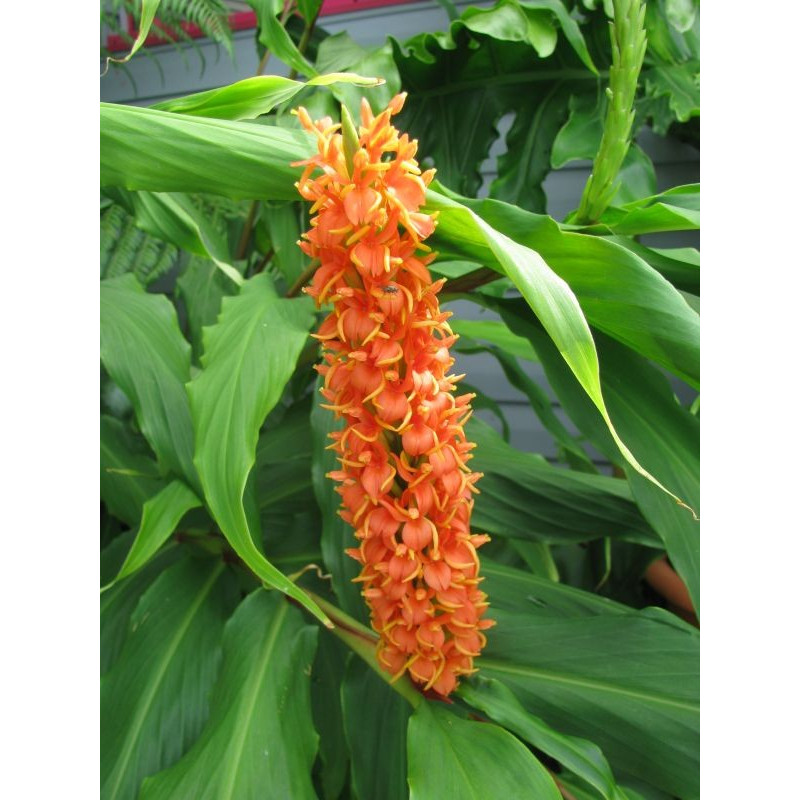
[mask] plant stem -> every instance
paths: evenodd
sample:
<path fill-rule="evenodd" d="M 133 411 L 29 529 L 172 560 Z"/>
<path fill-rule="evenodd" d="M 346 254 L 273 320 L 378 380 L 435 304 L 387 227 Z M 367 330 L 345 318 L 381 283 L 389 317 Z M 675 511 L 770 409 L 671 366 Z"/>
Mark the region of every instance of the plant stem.
<path fill-rule="evenodd" d="M 503 275 L 492 269 L 486 267 L 482 267 L 478 269 L 447 282 L 443 288 L 443 294 L 448 294 L 467 293 L 476 288 L 494 281 L 503 277 Z"/>
<path fill-rule="evenodd" d="M 422 695 L 416 688 L 405 673 L 395 680 L 378 663 L 375 653 L 378 637 L 369 629 L 327 601 L 310 591 L 305 590 L 308 595 L 325 613 L 334 623 L 334 627 L 331 632 L 339 638 L 367 663 L 379 676 L 410 703 L 415 709 L 423 699 Z"/>
<path fill-rule="evenodd" d="M 618 187 L 616 179 L 630 146 L 630 135 L 635 115 L 633 108 L 639 74 L 641 69 L 647 44 L 644 23 L 645 8 L 641 0 L 613 0 L 614 10 L 614 20 L 611 24 L 612 65 L 609 71 L 609 85 L 606 90 L 609 100 L 600 146 L 594 161 L 593 168 L 585 186 L 578 210 L 571 221 L 581 224 L 589 224 L 597 221 L 611 202 Z"/>
<path fill-rule="evenodd" d="M 258 200 L 254 200 L 251 204 L 242 234 L 238 243 L 236 253 L 236 259 L 242 259 L 245 255 L 252 231 L 259 202 Z M 290 0 L 286 0 L 283 9 L 280 20 L 281 25 L 283 26 L 294 9 L 294 3 Z M 257 68 L 256 76 L 262 75 L 270 57 L 270 51 L 266 50 Z"/>
<path fill-rule="evenodd" d="M 287 292 L 286 297 L 294 297 L 298 295 L 303 287 L 313 276 L 320 264 L 313 260 L 301 274 Z"/>
<path fill-rule="evenodd" d="M 237 246 L 235 257 L 238 260 L 244 258 L 252 231 L 260 201 L 255 199 L 251 204 L 241 236 Z"/>
<path fill-rule="evenodd" d="M 298 50 L 302 56 L 304 55 L 309 43 L 312 34 L 322 8 L 322 4 L 320 4 L 313 18 L 309 21 L 307 21 L 305 27 L 298 45 Z M 294 80 L 297 76 L 297 70 L 293 68 L 290 72 L 289 78 Z"/>

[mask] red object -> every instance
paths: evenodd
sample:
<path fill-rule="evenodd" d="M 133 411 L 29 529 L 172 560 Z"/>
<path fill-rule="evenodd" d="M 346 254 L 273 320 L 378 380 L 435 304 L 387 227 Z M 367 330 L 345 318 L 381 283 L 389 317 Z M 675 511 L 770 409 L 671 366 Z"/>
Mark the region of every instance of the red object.
<path fill-rule="evenodd" d="M 419 0 L 324 0 L 321 11 L 319 16 L 327 16 L 352 12 L 364 9 L 407 4 Z M 229 15 L 228 21 L 232 31 L 254 29 L 258 26 L 255 12 L 235 12 Z M 119 35 L 113 34 L 108 36 L 106 45 L 108 50 L 112 52 L 128 51 L 132 44 Z M 192 38 L 203 38 L 204 34 L 197 25 L 188 22 L 180 24 L 183 31 Z M 170 40 L 152 33 L 145 39 L 145 46 L 153 46 L 167 44 Z M 137 22 L 130 13 L 127 17 L 127 29 L 130 36 L 134 41 L 138 33 Z M 157 18 L 153 24 L 154 28 L 162 27 Z"/>

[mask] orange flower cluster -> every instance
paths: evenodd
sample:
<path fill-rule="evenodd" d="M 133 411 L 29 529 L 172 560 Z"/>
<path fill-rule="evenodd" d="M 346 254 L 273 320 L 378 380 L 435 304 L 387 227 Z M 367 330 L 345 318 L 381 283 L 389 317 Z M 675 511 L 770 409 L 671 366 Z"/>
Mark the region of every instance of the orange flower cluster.
<path fill-rule="evenodd" d="M 445 697 L 456 688 L 458 676 L 468 674 L 486 641 L 483 631 L 494 623 L 481 617 L 489 606 L 480 588 L 478 549 L 489 537 L 470 533 L 470 518 L 477 477 L 467 466 L 473 444 L 467 441 L 462 427 L 470 414 L 471 394 L 454 395 L 459 376 L 447 374 L 454 362 L 448 350 L 456 340 L 436 297 L 444 281 L 433 282 L 426 265 L 435 257 L 422 241 L 434 231 L 435 219 L 419 211 L 434 171 L 421 172 L 414 157 L 418 144 L 392 126 L 389 119 L 401 109 L 406 95 L 400 94 L 376 117 L 365 100 L 362 105 L 360 135 L 353 132 L 350 155 L 346 154 L 347 141 L 328 117 L 314 124 L 303 107 L 297 111 L 301 124 L 318 138 L 318 154 L 300 164 L 306 167 L 297 187 L 303 197 L 312 202 L 312 226 L 299 246 L 319 264 L 308 292 L 318 303 L 333 302 L 333 309 L 316 334 L 325 347 L 324 362 L 316 368 L 324 377 L 323 397 L 347 425 L 331 435 L 342 469 L 329 473 L 343 499 L 342 517 L 353 526 L 361 546 L 346 551 L 364 566 L 359 577 L 375 629 L 380 635 L 377 657 L 385 669 L 398 677 L 407 670 L 415 682 Z"/>

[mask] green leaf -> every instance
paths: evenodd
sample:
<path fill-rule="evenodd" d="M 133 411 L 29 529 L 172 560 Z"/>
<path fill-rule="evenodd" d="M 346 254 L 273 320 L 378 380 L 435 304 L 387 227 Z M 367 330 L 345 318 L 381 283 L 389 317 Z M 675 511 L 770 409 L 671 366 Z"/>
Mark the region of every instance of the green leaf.
<path fill-rule="evenodd" d="M 463 720 L 436 704 L 426 702 L 420 704 L 411 718 L 408 727 L 408 747 L 410 800 L 439 800 L 445 796 L 463 800 L 484 800 L 491 797 L 504 798 L 535 798 L 539 800 L 561 800 L 561 796 L 547 770 L 514 736 L 496 725 Z"/>
<path fill-rule="evenodd" d="M 319 75 L 303 82 L 275 75 L 259 75 L 222 87 L 155 104 L 151 108 L 162 111 L 228 120 L 253 119 L 269 112 L 279 105 L 290 100 L 307 86 L 326 86 L 339 83 L 365 87 L 380 86 L 384 79 L 368 77 L 352 73 L 338 72 L 331 74 Z"/>
<path fill-rule="evenodd" d="M 303 210 L 299 203 L 284 203 L 280 205 L 271 205 L 262 207 L 262 212 L 266 229 L 269 235 L 273 251 L 272 260 L 285 279 L 287 288 L 291 287 L 299 277 L 308 263 L 308 258 L 298 246 L 297 243 L 305 227 L 302 222 Z"/>
<path fill-rule="evenodd" d="M 695 510 L 699 511 L 699 421 L 678 403 L 668 382 L 658 370 L 634 353 L 600 334 L 596 334 L 603 370 L 603 387 L 611 410 L 623 435 L 653 473 L 682 496 Z M 522 304 L 507 304 L 502 312 L 511 329 L 521 334 L 526 331 L 540 356 L 549 381 L 568 415 L 595 446 L 626 471 L 632 494 L 644 516 L 663 540 L 674 567 L 686 582 L 695 607 L 699 614 L 699 565 L 700 547 L 698 522 L 659 493 L 651 491 L 621 457 L 595 409 L 586 401 L 573 377 L 563 366 L 558 354 L 539 327 L 524 318 Z"/>
<path fill-rule="evenodd" d="M 324 39 L 319 45 L 316 62 L 317 69 L 322 72 L 354 72 L 359 74 L 380 76 L 382 84 L 377 84 L 366 93 L 351 85 L 339 82 L 331 87 L 332 94 L 341 102 L 346 105 L 355 119 L 359 119 L 361 98 L 366 98 L 374 112 L 382 111 L 402 87 L 396 64 L 392 56 L 392 49 L 388 43 L 378 48 L 366 49 L 354 41 L 345 30 Z"/>
<path fill-rule="evenodd" d="M 341 608 L 346 612 L 366 624 L 368 619 L 365 603 L 360 592 L 360 587 L 352 581 L 360 572 L 359 564 L 345 553 L 345 548 L 355 546 L 354 530 L 337 513 L 341 506 L 341 497 L 335 490 L 335 481 L 325 476 L 329 472 L 340 468 L 334 451 L 326 449 L 331 443 L 328 434 L 341 427 L 342 422 L 337 422 L 332 411 L 321 408 L 318 403 L 321 379 L 318 379 L 310 419 L 313 441 L 312 478 L 314 492 L 322 517 L 321 545 L 324 562 L 331 576 L 332 587 Z"/>
<path fill-rule="evenodd" d="M 131 629 L 119 659 L 101 681 L 101 798 L 111 800 L 131 800 L 137 797 L 142 778 L 170 765 L 179 759 L 199 734 L 208 714 L 208 693 L 217 675 L 223 622 L 233 603 L 233 577 L 223 573 L 223 565 L 186 559 L 163 572 L 142 597 L 131 619 Z"/>
<path fill-rule="evenodd" d="M 476 196 L 484 180 L 481 169 L 500 133 L 496 124 L 505 114 L 514 114 L 515 121 L 506 139 L 508 151 L 498 159 L 498 176 L 491 193 L 540 211 L 544 210 L 545 197 L 540 185 L 548 170 L 550 145 L 562 121 L 566 119 L 569 94 L 595 90 L 598 77 L 576 24 L 571 23 L 562 2 L 523 3 L 506 2 L 489 9 L 470 9 L 468 19 L 455 21 L 447 34 L 420 34 L 402 45 L 392 40 L 397 66 L 409 96 L 398 124 L 420 142 L 421 159 L 432 159 L 439 179 L 463 195 Z M 538 35 L 549 31 L 537 46 L 552 46 L 557 16 L 569 41 L 559 41 L 552 56 L 541 59 L 528 40 L 534 31 Z M 488 34 L 495 18 L 503 39 Z M 487 27 L 485 34 L 467 30 L 467 25 Z"/>
<path fill-rule="evenodd" d="M 331 633 L 323 632 L 320 636 L 311 675 L 311 694 L 314 725 L 319 734 L 320 779 L 324 800 L 337 800 L 342 794 L 347 777 L 350 759 L 344 729 L 341 692 L 349 650 Z"/>
<path fill-rule="evenodd" d="M 565 36 L 581 60 L 593 73 L 597 74 L 597 70 L 589 53 L 585 40 L 578 24 L 571 15 L 569 11 L 561 0 L 520 0 L 519 5 L 525 10 L 548 10 L 554 14 Z"/>
<path fill-rule="evenodd" d="M 498 177 L 491 183 L 490 197 L 518 205 L 528 210 L 543 212 L 546 207 L 546 196 L 542 185 L 550 170 L 553 142 L 566 115 L 569 100 L 575 88 L 575 84 L 560 80 L 555 80 L 527 103 L 518 109 L 513 123 L 506 137 L 507 151 L 498 158 Z"/>
<path fill-rule="evenodd" d="M 591 231 L 604 229 L 614 233 L 632 236 L 653 233 L 692 230 L 700 229 L 700 213 L 699 208 L 700 196 L 698 183 L 674 188 L 661 194 L 644 198 L 622 206 L 609 208 L 600 219 L 598 228 L 588 227 L 584 230 Z"/>
<path fill-rule="evenodd" d="M 510 384 L 526 395 L 532 408 L 545 428 L 564 450 L 566 459 L 577 468 L 585 472 L 596 473 L 596 468 L 578 441 L 569 432 L 554 412 L 550 399 L 542 388 L 522 370 L 516 360 L 497 348 L 486 348 L 498 361 Z"/>
<path fill-rule="evenodd" d="M 527 11 L 515 0 L 502 0 L 494 6 L 486 9 L 469 6 L 461 15 L 461 22 L 471 31 L 485 34 L 495 39 L 518 42 L 527 42 L 543 58 L 551 55 L 556 46 L 557 36 L 555 27 L 547 14 L 542 15 L 533 10 Z"/>
<path fill-rule="evenodd" d="M 197 800 L 245 800 L 263 797 L 280 798 L 316 798 L 310 777 L 317 747 L 317 736 L 312 724 L 310 698 L 310 673 L 316 642 L 317 628 L 304 623 L 303 616 L 279 595 L 258 589 L 244 600 L 225 626 L 221 669 L 211 699 L 208 721 L 200 737 L 182 759 L 168 769 L 146 779 L 140 800 L 171 800 L 176 797 Z"/>
<path fill-rule="evenodd" d="M 195 461 L 208 507 L 234 550 L 263 581 L 294 598 L 325 623 L 327 619 L 312 600 L 269 562 L 258 549 L 245 510 L 244 497 L 248 476 L 254 463 L 259 430 L 268 413 L 278 401 L 292 373 L 313 321 L 310 299 L 291 300 L 279 298 L 266 275 L 262 274 L 246 281 L 239 296 L 224 299 L 218 323 L 206 331 L 203 370 L 188 386 L 196 439 Z"/>
<path fill-rule="evenodd" d="M 540 542 L 533 542 L 517 539 L 512 539 L 511 544 L 513 548 L 519 555 L 534 575 L 556 582 L 560 580 L 560 575 L 552 554 L 550 545 Z"/>
<path fill-rule="evenodd" d="M 157 577 L 182 554 L 176 543 L 166 545 L 149 563 L 135 574 L 113 586 L 100 596 L 100 675 L 104 674 L 113 666 L 122 650 L 130 629 L 130 618 L 141 597 Z M 101 585 L 110 581 L 118 571 L 133 541 L 134 531 L 128 531 L 115 539 L 101 551 Z"/>
<path fill-rule="evenodd" d="M 322 5 L 322 0 L 298 0 L 297 4 L 299 12 L 307 23 L 309 23 L 317 16 Z"/>
<path fill-rule="evenodd" d="M 183 516 L 190 510 L 202 506 L 201 500 L 180 480 L 174 480 L 144 504 L 141 522 L 132 546 L 113 583 L 118 581 L 135 572 L 147 563 L 158 551 L 173 532 Z"/>
<path fill-rule="evenodd" d="M 300 52 L 286 30 L 277 17 L 283 9 L 283 3 L 279 0 L 246 0 L 257 14 L 258 28 L 257 34 L 259 43 L 265 48 L 299 73 L 311 76 L 317 75 L 317 71 Z"/>
<path fill-rule="evenodd" d="M 109 415 L 100 415 L 100 490 L 101 498 L 112 514 L 132 527 L 137 526 L 141 517 L 143 504 L 165 485 L 158 473 L 158 468 L 145 441 L 134 435 L 124 423 Z"/>
<path fill-rule="evenodd" d="M 539 319 L 584 390 L 601 413 L 612 436 L 629 464 L 638 472 L 680 503 L 685 504 L 642 467 L 617 433 L 603 398 L 596 350 L 589 327 L 577 299 L 567 283 L 552 270 L 538 252 L 518 243 L 493 227 L 469 208 L 447 198 L 437 192 L 428 190 L 428 207 L 448 211 L 440 216 L 437 229 L 441 238 L 458 241 L 462 247 L 474 245 L 476 252 L 489 253 L 489 258 L 484 263 L 491 264 L 510 277 Z"/>
<path fill-rule="evenodd" d="M 478 340 L 482 340 L 496 346 L 506 354 L 530 361 L 536 361 L 538 358 L 535 351 L 527 340 L 512 333 L 503 321 L 497 320 L 478 320 L 458 319 L 454 317 L 448 320 L 453 332 L 460 336 Z"/>
<path fill-rule="evenodd" d="M 684 248 L 654 248 L 646 247 L 630 237 L 614 236 L 607 239 L 630 250 L 655 269 L 678 289 L 694 295 L 700 295 L 700 254 L 697 249 L 688 247 Z"/>
<path fill-rule="evenodd" d="M 187 266 L 177 280 L 177 295 L 185 304 L 187 325 L 195 359 L 197 361 L 202 353 L 202 328 L 214 324 L 219 314 L 223 297 L 238 293 L 238 284 L 226 277 L 211 260 L 193 257 L 188 260 Z"/>
<path fill-rule="evenodd" d="M 589 741 L 560 733 L 549 726 L 542 720 L 526 712 L 506 686 L 498 681 L 477 676 L 462 684 L 457 692 L 466 702 L 483 712 L 493 720 L 559 762 L 597 789 L 605 800 L 616 800 L 621 797 L 609 765 L 599 748 Z"/>
<path fill-rule="evenodd" d="M 672 26 L 680 32 L 684 33 L 692 28 L 695 20 L 699 4 L 699 0 L 665 0 L 664 6 L 667 18 Z"/>
<path fill-rule="evenodd" d="M 629 250 L 597 236 L 564 231 L 549 217 L 529 213 L 504 203 L 490 200 L 476 201 L 459 198 L 485 221 L 518 243 L 537 252 L 576 295 L 582 310 L 591 325 L 654 360 L 694 386 L 699 386 L 699 318 L 673 286 Z M 453 212 L 446 211 L 437 194 L 429 190 L 429 207 L 443 210 L 433 243 L 437 250 L 473 258 L 498 271 L 502 269 L 496 257 L 476 228 L 460 209 Z M 685 196 L 674 192 L 670 196 L 681 203 L 690 203 L 695 196 L 690 189 Z M 631 208 L 646 205 L 653 197 L 630 204 Z"/>
<path fill-rule="evenodd" d="M 576 615 L 555 614 L 552 608 L 532 603 L 520 608 L 518 595 L 515 609 L 498 607 L 491 592 L 492 616 L 498 623 L 488 634 L 488 644 L 477 664 L 482 676 L 502 681 L 514 694 L 524 708 L 564 734 L 586 738 L 599 745 L 616 773 L 628 773 L 679 797 L 698 797 L 699 695 L 699 639 L 698 632 L 660 609 Z M 554 594 L 565 587 L 539 578 L 540 590 Z"/>
<path fill-rule="evenodd" d="M 473 510 L 473 528 L 503 537 L 557 543 L 581 542 L 605 536 L 612 536 L 653 546 L 659 541 L 634 504 L 630 491 L 622 481 L 600 475 L 592 475 L 554 467 L 540 457 L 519 451 L 504 442 L 486 423 L 473 419 L 467 425 L 467 437 L 476 444 L 471 468 L 484 474 L 478 485 L 481 493 Z"/>
<path fill-rule="evenodd" d="M 189 379 L 190 349 L 179 329 L 175 309 L 164 295 L 147 294 L 132 274 L 103 281 L 100 288 L 101 357 L 107 371 L 133 404 L 140 429 L 154 450 L 163 468 L 185 478 L 194 489 L 199 487 L 196 471 L 192 462 L 193 438 L 188 402 L 184 385 Z"/>
<path fill-rule="evenodd" d="M 141 7 L 141 15 L 138 28 L 138 33 L 129 53 L 122 58 L 108 57 L 106 67 L 106 72 L 108 68 L 108 62 L 123 63 L 127 62 L 140 48 L 144 43 L 147 38 L 158 8 L 160 4 L 160 0 L 142 0 Z"/>
<path fill-rule="evenodd" d="M 560 129 L 553 142 L 551 154 L 551 166 L 557 169 L 574 160 L 592 159 L 596 153 L 602 138 L 606 101 L 603 95 L 595 91 L 571 96 L 569 103 L 569 117 Z"/>
<path fill-rule="evenodd" d="M 667 97 L 670 110 L 678 121 L 684 122 L 700 114 L 699 61 L 690 61 L 681 64 L 661 65 L 652 67 L 643 71 L 642 76 L 648 97 L 652 98 Z"/>
<path fill-rule="evenodd" d="M 212 224 L 192 202 L 187 195 L 180 193 L 153 193 L 141 191 L 130 193 L 129 198 L 138 225 L 147 232 L 190 253 L 212 260 L 221 271 L 237 285 L 241 285 L 243 279 L 237 269 L 233 266 L 227 240 L 219 234 Z"/>
<path fill-rule="evenodd" d="M 308 157 L 312 151 L 313 138 L 305 132 L 255 124 L 250 122 L 234 122 L 186 116 L 144 108 L 101 103 L 101 186 L 121 186 L 134 190 L 214 193 L 233 198 L 293 200 L 297 197 L 294 183 L 301 174 L 300 168 L 289 166 L 292 162 Z"/>
<path fill-rule="evenodd" d="M 359 800 L 404 800 L 409 797 L 406 782 L 406 732 L 411 710 L 408 703 L 360 659 L 351 657 L 346 670 L 341 692 L 344 729 L 351 760 L 351 779 L 355 794 Z"/>

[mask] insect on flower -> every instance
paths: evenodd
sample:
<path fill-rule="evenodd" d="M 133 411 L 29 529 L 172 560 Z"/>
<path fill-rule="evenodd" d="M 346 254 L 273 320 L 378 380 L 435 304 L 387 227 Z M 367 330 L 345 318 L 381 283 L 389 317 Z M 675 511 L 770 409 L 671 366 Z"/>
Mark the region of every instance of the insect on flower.
<path fill-rule="evenodd" d="M 420 211 L 434 170 L 421 171 L 415 158 L 417 143 L 391 125 L 391 117 L 401 110 L 406 94 L 399 94 L 376 116 L 363 100 L 360 129 L 344 131 L 329 118 L 313 122 L 303 107 L 296 112 L 304 128 L 317 136 L 318 153 L 300 164 L 305 168 L 296 188 L 312 205 L 311 229 L 302 236 L 301 249 L 319 264 L 307 293 L 320 305 L 329 301 L 334 307 L 316 334 L 324 349 L 323 362 L 316 367 L 323 378 L 324 405 L 344 420 L 345 427 L 331 435 L 341 468 L 329 474 L 342 498 L 341 516 L 354 527 L 357 546 L 346 551 L 363 566 L 358 580 L 371 611 L 371 623 L 380 636 L 377 657 L 384 668 L 397 677 L 406 672 L 423 688 L 445 696 L 456 688 L 459 676 L 475 672 L 473 660 L 487 643 L 483 631 L 494 623 L 484 617 L 489 603 L 481 590 L 477 549 L 489 538 L 469 530 L 477 474 L 468 469 L 471 448 L 463 427 L 471 413 L 472 394 L 456 394 L 460 375 L 449 374 L 454 362 L 449 350 L 456 340 L 437 298 L 445 280 L 432 281 L 428 266 L 435 256 L 423 241 L 435 230 L 435 217 Z"/>

